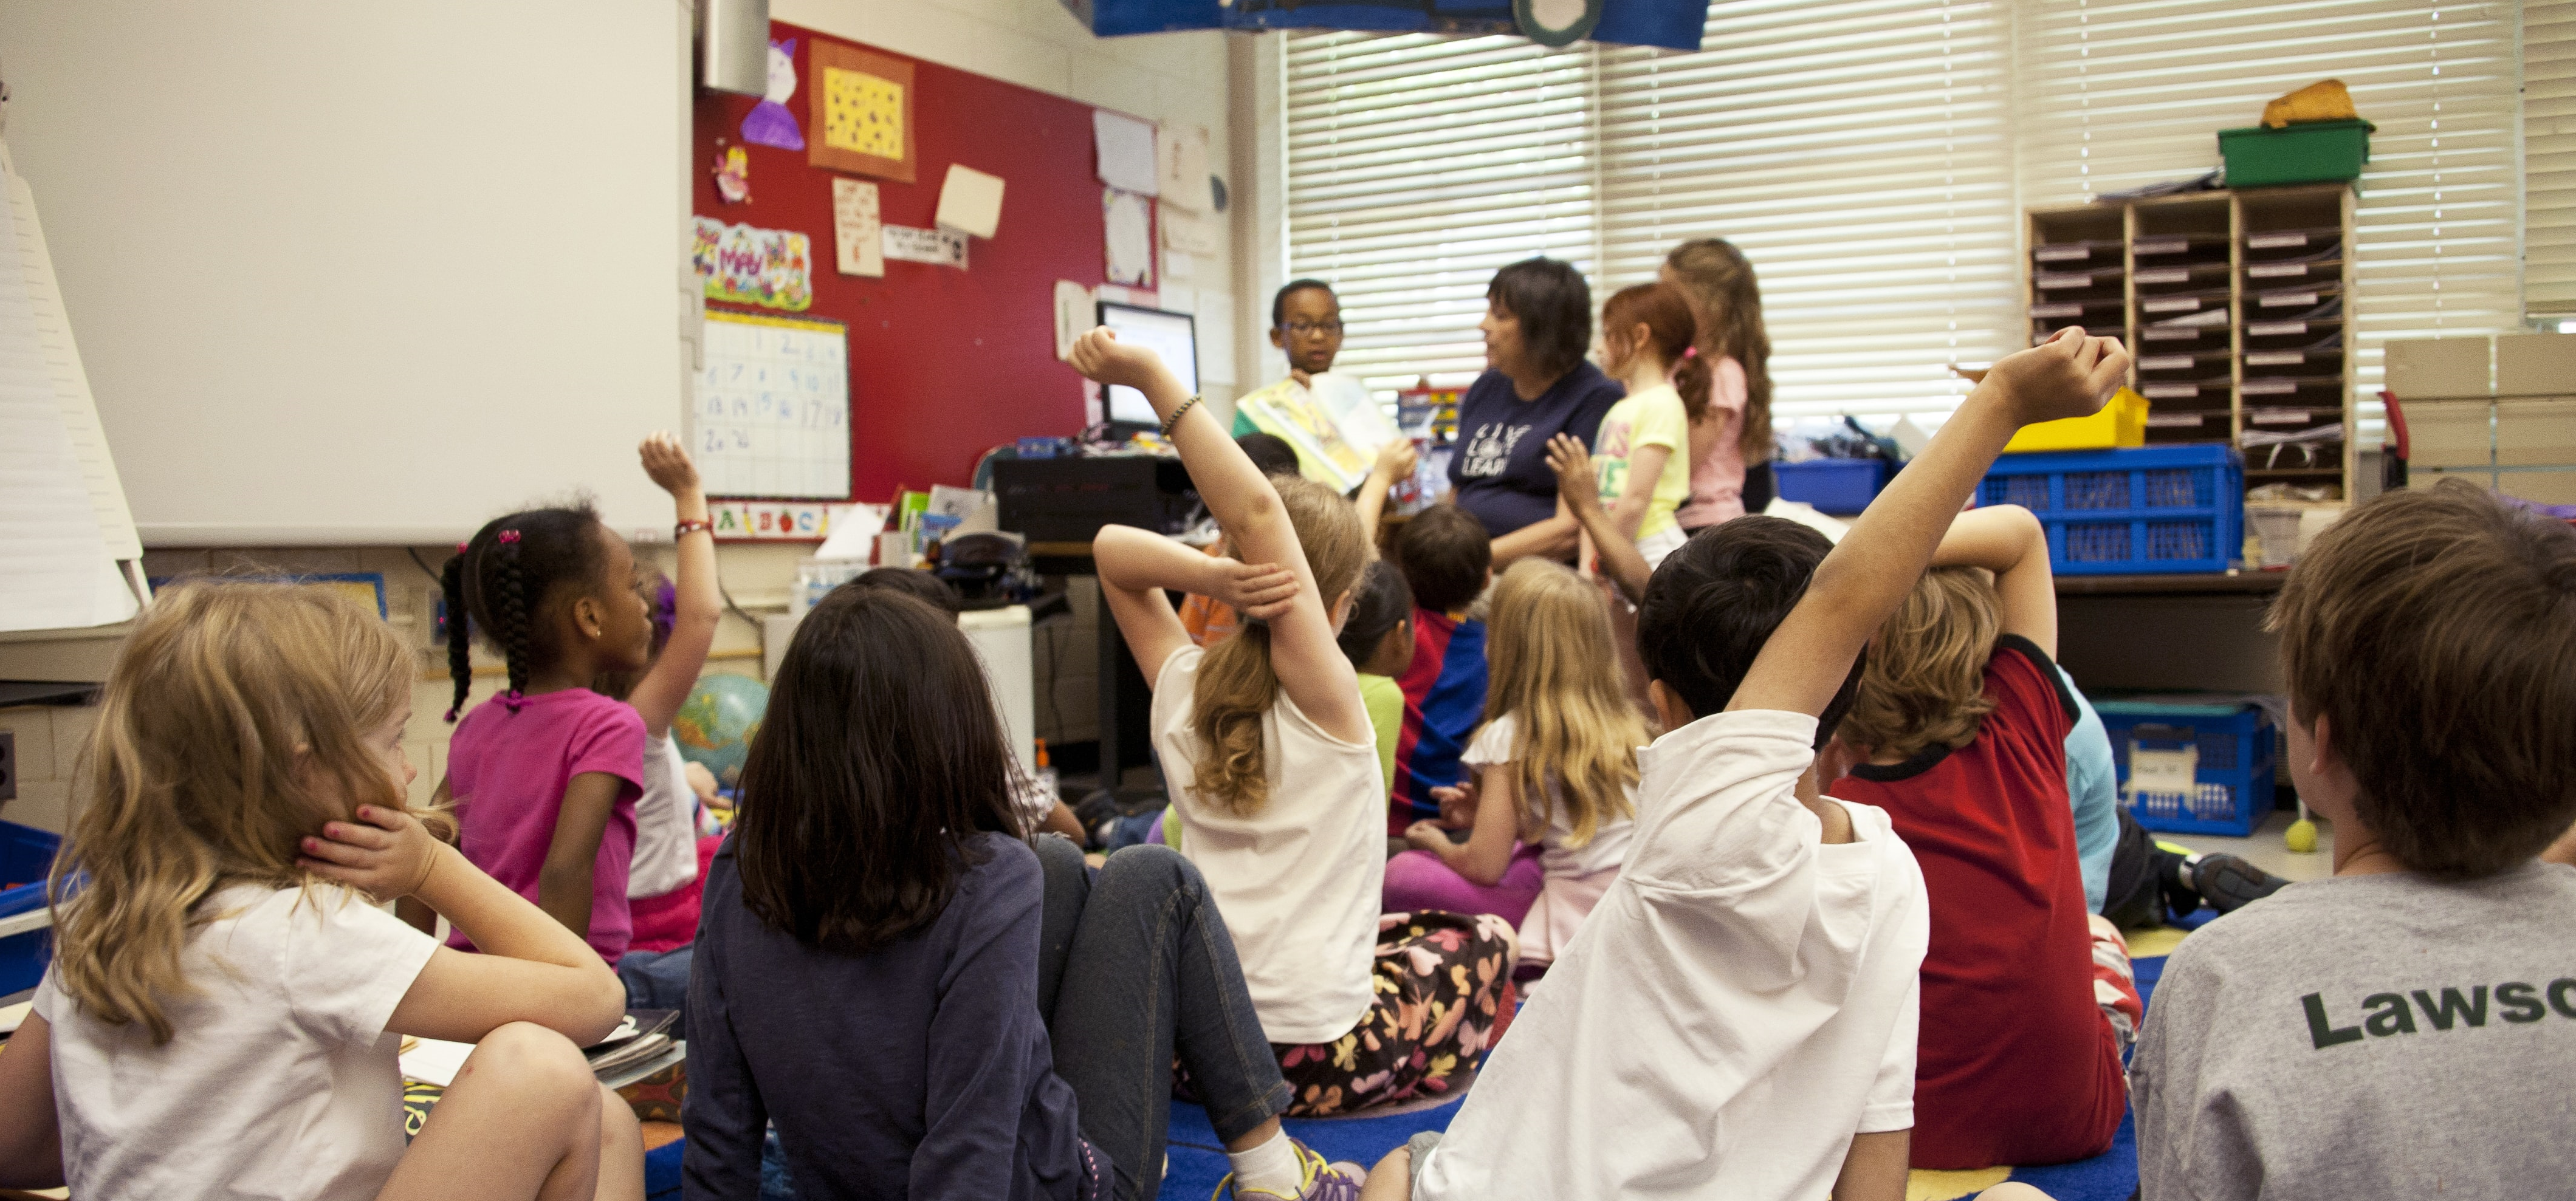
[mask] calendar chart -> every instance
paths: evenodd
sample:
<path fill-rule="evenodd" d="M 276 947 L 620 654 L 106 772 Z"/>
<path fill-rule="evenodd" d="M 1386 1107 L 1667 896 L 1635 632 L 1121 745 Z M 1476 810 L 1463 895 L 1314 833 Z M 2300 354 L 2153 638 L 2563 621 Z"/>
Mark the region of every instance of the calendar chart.
<path fill-rule="evenodd" d="M 851 495 L 851 437 L 847 333 L 841 321 L 707 311 L 703 331 L 704 368 L 698 376 L 691 446 L 709 496 L 841 500 Z"/>

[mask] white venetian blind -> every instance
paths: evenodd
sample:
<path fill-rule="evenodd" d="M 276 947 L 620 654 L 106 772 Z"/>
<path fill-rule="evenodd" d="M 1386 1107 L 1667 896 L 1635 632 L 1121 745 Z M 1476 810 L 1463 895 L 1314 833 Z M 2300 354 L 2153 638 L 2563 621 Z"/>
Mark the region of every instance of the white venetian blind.
<path fill-rule="evenodd" d="M 2381 0 L 2022 0 L 2015 153 L 2024 205 L 2078 204 L 2102 192 L 2189 176 L 2220 165 L 2215 130 L 2257 125 L 2266 100 L 2323 78 L 2343 79 L 2361 116 L 2376 124 L 2355 215 L 2356 388 L 2374 416 L 2385 342 L 2391 338 L 2475 335 L 2520 326 L 2515 128 L 2517 81 L 2514 4 Z"/>
<path fill-rule="evenodd" d="M 2524 84 L 2523 105 L 2526 214 L 2525 301 L 2529 316 L 2576 319 L 2576 0 L 2534 0 L 2523 5 Z"/>
<path fill-rule="evenodd" d="M 1477 325 L 1485 310 L 1484 290 L 1497 267 L 1536 254 L 1562 258 L 1590 274 L 1596 230 L 1595 51 L 1588 46 L 1550 50 L 1516 37 L 1379 36 L 1327 33 L 1284 35 L 1288 275 L 1325 278 L 1338 290 L 1348 335 L 1336 369 L 1360 376 L 1382 393 L 1426 373 L 1461 380 L 1483 368 Z"/>
<path fill-rule="evenodd" d="M 1601 131 L 1604 286 L 1651 280 L 1664 255 L 1687 238 L 1724 237 L 1746 252 L 1761 280 L 1776 416 L 1948 411 L 1967 387 L 1948 366 L 1986 363 L 2014 348 L 2021 322 L 2007 109 L 2007 5 L 1913 0 L 1739 0 L 1710 6 L 1702 52 L 1685 55 L 1624 48 L 1604 53 Z"/>

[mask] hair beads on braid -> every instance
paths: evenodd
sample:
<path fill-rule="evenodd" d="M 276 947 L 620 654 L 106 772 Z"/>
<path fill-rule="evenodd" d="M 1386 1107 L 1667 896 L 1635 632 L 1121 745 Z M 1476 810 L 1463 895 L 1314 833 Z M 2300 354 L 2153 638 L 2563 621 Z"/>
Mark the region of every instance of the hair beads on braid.
<path fill-rule="evenodd" d="M 450 670 L 455 682 L 455 713 L 463 709 L 472 677 L 465 634 L 469 627 L 504 657 L 509 678 L 505 704 L 516 711 L 532 675 L 558 652 L 544 618 L 553 606 L 596 584 L 604 553 L 598 518 L 587 502 L 576 506 L 525 511 L 491 521 L 464 546 L 443 577 L 450 610 Z"/>

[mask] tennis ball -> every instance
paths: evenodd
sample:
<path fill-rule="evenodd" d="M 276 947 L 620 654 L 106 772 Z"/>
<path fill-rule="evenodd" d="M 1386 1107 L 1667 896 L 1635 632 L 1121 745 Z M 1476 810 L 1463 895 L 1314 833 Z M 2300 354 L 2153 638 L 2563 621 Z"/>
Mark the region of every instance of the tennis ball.
<path fill-rule="evenodd" d="M 2311 853 L 2317 849 L 2318 833 L 2315 824 L 2310 820 L 2303 818 L 2291 824 L 2285 832 L 2285 842 L 2288 850 L 2295 853 Z"/>

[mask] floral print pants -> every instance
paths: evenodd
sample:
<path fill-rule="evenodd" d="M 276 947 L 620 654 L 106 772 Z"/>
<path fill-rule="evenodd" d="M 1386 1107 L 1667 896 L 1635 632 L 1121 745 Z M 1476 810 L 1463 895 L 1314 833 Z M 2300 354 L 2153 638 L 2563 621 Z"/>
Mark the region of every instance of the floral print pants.
<path fill-rule="evenodd" d="M 1374 968 L 1375 1004 L 1352 1031 L 1333 1042 L 1301 1045 L 1273 1044 L 1283 1075 L 1295 1094 L 1288 1115 L 1303 1117 L 1330 1116 L 1449 1092 L 1462 1068 L 1471 1067 L 1509 1025 L 1513 1003 L 1511 976 L 1517 953 L 1517 931 L 1500 916 L 1426 912 L 1382 914 Z"/>

